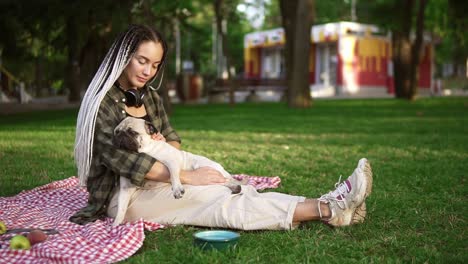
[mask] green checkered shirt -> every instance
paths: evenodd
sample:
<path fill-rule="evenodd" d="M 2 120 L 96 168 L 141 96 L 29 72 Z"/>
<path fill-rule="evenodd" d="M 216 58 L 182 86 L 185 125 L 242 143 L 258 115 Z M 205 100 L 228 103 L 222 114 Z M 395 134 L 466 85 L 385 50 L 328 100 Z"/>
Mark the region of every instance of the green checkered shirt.
<path fill-rule="evenodd" d="M 93 147 L 93 156 L 87 184 L 87 189 L 89 193 L 88 205 L 70 217 L 70 221 L 80 224 L 85 224 L 106 216 L 107 207 L 109 203 L 114 190 L 119 187 L 120 179 L 120 175 L 130 179 L 132 183 L 138 186 L 143 186 L 145 182 L 145 176 L 157 160 L 144 153 L 133 153 L 114 147 L 112 143 L 114 129 L 127 115 L 125 111 L 125 105 L 123 101 L 124 95 L 122 91 L 114 85 L 108 92 L 101 103 L 95 126 L 95 133 Z M 176 141 L 180 142 L 180 138 L 170 124 L 161 99 L 156 92 L 144 87 L 146 94 L 143 100 L 149 118 L 154 126 L 163 134 L 167 141 Z"/>

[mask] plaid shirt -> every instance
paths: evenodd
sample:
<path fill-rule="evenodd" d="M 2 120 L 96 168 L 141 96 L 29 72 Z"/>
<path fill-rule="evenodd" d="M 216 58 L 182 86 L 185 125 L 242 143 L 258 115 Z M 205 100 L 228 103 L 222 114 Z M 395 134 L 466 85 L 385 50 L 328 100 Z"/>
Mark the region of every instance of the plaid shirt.
<path fill-rule="evenodd" d="M 87 184 L 87 189 L 89 193 L 88 204 L 70 218 L 70 221 L 80 224 L 85 224 L 106 216 L 107 208 L 113 193 L 115 189 L 119 187 L 120 179 L 120 175 L 130 179 L 132 183 L 138 186 L 143 186 L 145 182 L 145 176 L 157 160 L 144 153 L 133 153 L 114 147 L 112 141 L 114 128 L 128 115 L 125 111 L 125 105 L 123 101 L 124 95 L 120 89 L 114 85 L 108 92 L 102 101 L 100 107 L 95 125 L 95 133 L 93 147 L 93 156 Z M 162 101 L 156 92 L 144 87 L 146 94 L 143 100 L 147 113 L 152 124 L 163 134 L 167 141 L 176 141 L 180 142 L 180 138 L 170 124 L 166 113 L 163 107 Z"/>

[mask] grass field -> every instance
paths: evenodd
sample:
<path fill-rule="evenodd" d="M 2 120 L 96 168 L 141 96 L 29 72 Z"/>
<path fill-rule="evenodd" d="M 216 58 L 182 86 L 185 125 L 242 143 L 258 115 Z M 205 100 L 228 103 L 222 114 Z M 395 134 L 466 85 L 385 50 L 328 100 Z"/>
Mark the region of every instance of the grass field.
<path fill-rule="evenodd" d="M 276 191 L 311 197 L 316 197 L 330 190 L 341 174 L 344 178 L 351 173 L 360 157 L 366 157 L 371 161 L 374 172 L 374 190 L 368 201 L 368 218 L 364 224 L 334 230 L 322 224 L 309 223 L 293 231 L 267 231 L 241 232 L 241 239 L 237 249 L 226 252 L 204 252 L 192 246 L 192 234 L 201 228 L 179 227 L 148 233 L 143 247 L 127 263 L 258 263 L 385 262 L 448 263 L 468 261 L 467 223 L 468 115 L 468 98 L 426 98 L 411 103 L 392 99 L 378 100 L 316 100 L 310 109 L 288 109 L 285 105 L 277 103 L 225 105 L 175 105 L 171 122 L 183 139 L 184 149 L 207 156 L 221 163 L 232 173 L 245 173 L 253 175 L 277 175 L 282 177 L 282 186 Z M 73 159 L 74 128 L 77 110 L 63 110 L 0 116 L 0 173 L 1 181 L 0 196 L 12 196 L 23 190 L 75 175 Z"/>

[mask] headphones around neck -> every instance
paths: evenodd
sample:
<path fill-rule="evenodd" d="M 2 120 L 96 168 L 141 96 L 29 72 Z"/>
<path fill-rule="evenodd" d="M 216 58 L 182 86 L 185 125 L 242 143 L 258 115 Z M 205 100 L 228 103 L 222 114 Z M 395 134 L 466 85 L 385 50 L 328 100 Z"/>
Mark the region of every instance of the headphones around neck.
<path fill-rule="evenodd" d="M 125 90 L 117 83 L 116 83 L 120 90 L 124 93 L 125 99 L 124 104 L 128 107 L 134 107 L 138 108 L 142 106 L 143 104 L 143 99 L 145 96 L 145 90 L 139 89 L 131 89 Z M 147 88 L 142 88 L 145 89 Z"/>
<path fill-rule="evenodd" d="M 124 94 L 126 99 L 125 104 L 129 107 L 134 107 L 138 108 L 142 106 L 143 104 L 143 99 L 145 95 L 145 92 L 140 90 L 141 89 L 130 89 L 125 91 L 124 90 Z"/>

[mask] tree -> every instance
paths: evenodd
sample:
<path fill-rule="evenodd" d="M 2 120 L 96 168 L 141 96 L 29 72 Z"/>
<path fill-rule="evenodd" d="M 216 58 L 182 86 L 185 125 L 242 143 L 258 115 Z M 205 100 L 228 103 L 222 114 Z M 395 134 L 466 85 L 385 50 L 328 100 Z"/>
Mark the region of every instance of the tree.
<path fill-rule="evenodd" d="M 42 95 L 42 91 L 48 89 L 55 83 L 62 86 L 61 92 L 69 92 L 69 101 L 80 101 L 81 86 L 87 87 L 99 64 L 108 47 L 102 48 L 95 48 L 105 44 L 104 38 L 109 36 L 113 25 L 117 32 L 129 23 L 127 19 L 121 19 L 129 16 L 129 6 L 133 1 L 128 0 L 124 1 L 101 0 L 98 5 L 92 0 L 72 1 L 50 0 L 32 1 L 19 0 L 1 3 L 0 29 L 5 37 L 0 39 L 0 46 L 4 51 L 4 62 L 16 72 L 22 80 L 36 88 L 36 95 Z M 119 18 L 112 20 L 112 16 Z M 31 72 L 36 73 L 32 77 Z"/>
<path fill-rule="evenodd" d="M 68 60 L 66 68 L 65 82 L 68 87 L 70 92 L 68 98 L 69 102 L 77 102 L 81 100 L 80 91 L 80 84 L 79 79 L 80 79 L 79 56 L 80 45 L 79 38 L 79 26 L 77 17 L 72 14 L 66 17 L 65 27 L 66 35 L 66 42 L 68 49 L 67 56 L 68 54 Z M 73 7 L 77 3 L 71 3 Z"/>
<path fill-rule="evenodd" d="M 128 0 L 124 0 L 116 2 L 111 0 L 101 0 L 98 5 L 92 0 L 82 1 L 73 0 L 66 3 L 59 2 L 58 7 L 68 6 L 59 10 L 68 10 L 60 13 L 65 23 L 65 45 L 68 57 L 65 76 L 65 82 L 66 86 L 69 91 L 69 101 L 74 102 L 78 102 L 81 98 L 81 92 L 82 88 L 87 88 L 107 51 L 114 33 L 121 31 L 128 26 L 131 16 L 130 10 L 133 5 L 132 1 Z"/>
<path fill-rule="evenodd" d="M 137 21 L 156 28 L 165 36 L 165 34 L 170 32 L 169 28 L 174 28 L 174 21 L 180 19 L 177 11 L 177 7 L 169 6 L 169 9 L 172 12 L 163 12 L 168 16 L 166 17 L 163 16 L 159 17 L 157 16 L 154 10 L 158 10 L 158 6 L 153 1 L 149 0 L 144 0 L 140 2 L 141 5 L 139 9 L 135 10 L 136 12 L 135 16 L 141 19 L 143 21 Z M 160 72 L 160 76 L 161 86 L 158 91 L 158 94 L 162 97 L 165 111 L 170 115 L 172 112 L 172 106 L 170 102 L 169 93 L 169 89 L 167 85 L 167 81 L 169 74 L 165 78 L 161 75 L 166 72 Z M 168 67 L 169 59 L 166 58 L 165 65 L 163 71 L 168 71 Z M 162 19 L 171 22 L 162 24 L 160 20 L 161 20 Z M 168 6 L 161 7 L 166 9 Z M 165 37 L 166 42 L 168 41 Z M 159 80 L 155 81 L 158 82 Z"/>
<path fill-rule="evenodd" d="M 232 79 L 231 66 L 232 68 L 231 61 L 231 56 L 229 47 L 227 39 L 225 27 L 223 25 L 226 19 L 227 13 L 229 9 L 229 5 L 234 3 L 228 3 L 224 0 L 214 0 L 213 5 L 215 14 L 216 28 L 217 33 L 221 42 L 222 49 L 222 53 L 226 61 L 227 73 L 227 84 L 229 88 L 229 102 L 232 106 L 235 102 L 234 93 L 235 88 Z"/>
<path fill-rule="evenodd" d="M 296 108 L 310 107 L 312 102 L 310 94 L 308 64 L 309 66 L 310 36 L 310 31 L 314 18 L 314 0 L 295 0 L 291 1 L 285 0 L 280 0 L 280 6 L 283 26 L 285 34 L 285 57 L 286 73 L 287 97 L 288 107 L 298 107 Z"/>
<path fill-rule="evenodd" d="M 447 21 L 448 17 L 447 6 L 447 1 L 441 0 L 381 0 L 377 1 L 371 0 L 360 0 L 358 6 L 361 11 L 360 19 L 364 22 L 375 24 L 392 32 L 392 56 L 396 98 L 401 98 L 410 100 L 414 100 L 418 92 L 419 66 L 420 60 L 422 56 L 423 42 L 423 32 L 426 30 L 433 33 L 440 34 L 447 30 L 445 26 L 441 26 L 441 21 Z M 430 26 L 426 28 L 426 22 Z"/>
<path fill-rule="evenodd" d="M 52 19 L 47 20 L 43 17 L 47 17 L 54 11 L 51 9 L 41 8 L 40 4 L 36 2 L 28 3 L 24 1 L 2 1 L 0 4 L 0 31 L 3 35 L 0 39 L 0 50 L 3 50 L 2 59 L 5 66 L 12 71 L 15 76 L 29 87 L 33 87 L 32 92 L 40 96 L 46 87 L 50 85 L 50 79 L 55 77 L 57 73 L 61 74 L 62 67 L 53 67 L 54 64 L 60 64 L 62 60 L 54 54 L 57 48 L 54 44 L 61 38 L 57 35 L 56 24 L 56 20 Z"/>
<path fill-rule="evenodd" d="M 449 29 L 450 29 L 448 37 L 453 40 L 453 45 L 451 50 L 453 63 L 455 68 L 453 74 L 456 75 L 461 73 L 458 69 L 464 66 L 466 72 L 466 64 L 468 60 L 468 35 L 467 30 L 468 24 L 468 20 L 466 17 L 468 10 L 468 6 L 465 1 L 448 0 L 448 13 Z M 466 73 L 462 74 L 466 77 Z"/>
<path fill-rule="evenodd" d="M 398 17 L 400 23 L 399 27 L 394 29 L 392 33 L 392 52 L 394 69 L 395 91 L 396 98 L 404 98 L 410 100 L 414 100 L 418 90 L 419 69 L 419 65 L 421 57 L 423 44 L 424 18 L 424 12 L 427 4 L 427 0 L 402 0 L 396 2 L 395 11 L 399 9 L 399 13 L 395 12 Z M 412 39 L 412 26 L 415 9 L 416 11 L 416 30 L 414 39 Z"/>

